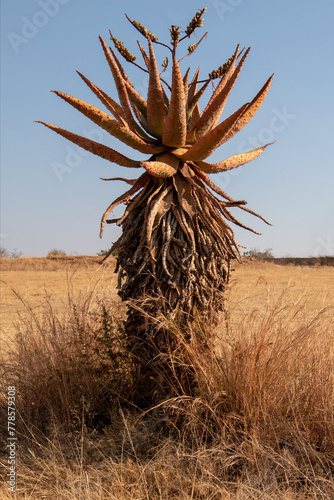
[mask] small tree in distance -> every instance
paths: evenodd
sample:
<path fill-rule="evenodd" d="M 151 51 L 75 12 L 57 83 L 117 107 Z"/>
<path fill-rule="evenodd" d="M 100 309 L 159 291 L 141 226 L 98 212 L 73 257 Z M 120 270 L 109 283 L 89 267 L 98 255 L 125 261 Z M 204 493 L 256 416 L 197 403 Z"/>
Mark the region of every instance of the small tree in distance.
<path fill-rule="evenodd" d="M 272 252 L 272 248 L 265 249 L 264 251 L 260 251 L 260 250 L 256 248 L 253 248 L 249 250 L 244 252 L 243 253 L 243 257 L 244 259 L 265 260 L 273 260 L 274 256 Z"/>
<path fill-rule="evenodd" d="M 9 251 L 4 247 L 0 247 L 0 257 L 11 258 L 18 258 L 22 256 L 23 254 L 24 253 L 20 251 L 15 248 L 14 250 L 10 251 Z"/>
<path fill-rule="evenodd" d="M 64 250 L 53 248 L 47 253 L 47 257 L 59 257 L 66 256 L 66 252 Z"/>
<path fill-rule="evenodd" d="M 4 247 L 0 247 L 0 257 L 8 258 L 10 256 L 8 250 Z"/>

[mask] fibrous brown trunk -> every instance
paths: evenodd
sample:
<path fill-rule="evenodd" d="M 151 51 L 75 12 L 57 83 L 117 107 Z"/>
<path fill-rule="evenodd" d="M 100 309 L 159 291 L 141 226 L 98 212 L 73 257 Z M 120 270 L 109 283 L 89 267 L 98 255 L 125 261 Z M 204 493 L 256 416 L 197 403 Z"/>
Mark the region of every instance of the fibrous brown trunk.
<path fill-rule="evenodd" d="M 125 325 L 130 349 L 139 361 L 141 375 L 145 380 L 145 385 L 150 384 L 148 380 L 156 377 L 158 359 L 164 359 L 160 355 L 171 351 L 175 342 L 164 328 L 159 326 L 155 320 L 160 312 L 183 327 L 185 338 L 189 334 L 186 327 L 199 316 L 217 314 L 222 307 L 224 292 L 229 279 L 231 260 L 238 257 L 237 248 L 232 231 L 226 222 L 224 210 L 225 204 L 213 195 L 191 168 L 185 165 L 176 174 L 163 182 L 159 179 L 151 178 L 144 188 L 129 202 L 124 215 L 117 223 L 122 226 L 123 231 L 121 236 L 113 246 L 118 251 L 116 271 L 118 275 L 119 294 L 123 300 L 131 300 Z M 140 304 L 139 308 L 135 306 L 136 302 Z"/>

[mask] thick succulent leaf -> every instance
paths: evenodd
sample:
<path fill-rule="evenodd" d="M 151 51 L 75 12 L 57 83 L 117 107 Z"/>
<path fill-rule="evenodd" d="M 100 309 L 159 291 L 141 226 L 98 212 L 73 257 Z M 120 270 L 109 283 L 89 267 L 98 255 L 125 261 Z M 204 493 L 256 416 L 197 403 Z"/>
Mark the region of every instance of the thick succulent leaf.
<path fill-rule="evenodd" d="M 181 158 L 182 160 L 187 161 L 191 160 L 195 162 L 206 158 L 212 154 L 214 150 L 229 139 L 229 135 L 240 117 L 244 111 L 248 104 L 245 104 L 224 121 L 211 130 L 196 142 Z"/>
<path fill-rule="evenodd" d="M 147 162 L 143 162 L 142 161 L 141 166 L 145 168 L 148 173 L 154 177 L 161 178 L 167 178 L 173 176 L 176 172 L 176 170 L 174 169 L 169 165 L 165 163 L 157 161 L 149 161 Z"/>
<path fill-rule="evenodd" d="M 143 59 L 148 70 L 149 70 L 150 62 L 150 60 L 144 49 L 141 45 L 139 41 L 137 41 L 138 46 L 141 52 Z"/>
<path fill-rule="evenodd" d="M 214 127 L 218 123 L 227 101 L 229 95 L 239 75 L 250 49 L 248 49 L 243 56 L 237 67 L 229 77 L 227 76 L 230 72 L 228 70 L 225 81 L 225 85 L 222 85 L 221 90 L 207 107 L 195 127 L 193 134 L 193 139 L 197 140 Z"/>
<path fill-rule="evenodd" d="M 166 108 L 167 110 L 169 107 L 170 101 L 165 90 L 163 86 L 162 87 L 163 94 L 164 96 L 164 100 Z M 170 89 L 169 85 L 168 88 Z"/>
<path fill-rule="evenodd" d="M 78 70 L 77 73 L 87 85 L 112 114 L 117 120 L 124 124 L 126 124 L 123 118 L 123 111 L 122 107 L 104 92 L 98 87 L 89 80 L 82 74 Z"/>
<path fill-rule="evenodd" d="M 65 138 L 86 150 L 100 157 L 117 164 L 125 167 L 134 168 L 140 168 L 141 166 L 140 162 L 132 160 L 114 150 L 113 149 L 99 143 L 68 131 L 59 127 L 40 121 L 36 123 L 41 123 Z"/>
<path fill-rule="evenodd" d="M 188 121 L 188 130 L 192 130 L 200 118 L 201 116 L 200 108 L 198 103 L 196 103 L 196 104 L 192 111 L 191 116 L 189 116 Z M 193 144 L 195 141 L 191 132 L 189 132 L 186 137 L 186 143 L 189 144 Z"/>
<path fill-rule="evenodd" d="M 141 162 L 141 166 L 143 166 L 149 174 L 150 173 L 153 177 L 163 178 L 167 178 L 173 176 L 177 172 L 179 163 L 179 159 L 172 154 L 168 153 L 163 153 L 156 156 L 156 161 Z"/>
<path fill-rule="evenodd" d="M 165 108 L 163 92 L 157 64 L 151 40 L 148 39 L 150 59 L 149 72 L 149 81 L 147 103 L 147 120 L 149 128 L 154 135 L 161 138 L 163 132 L 165 117 L 166 119 L 166 108 Z"/>
<path fill-rule="evenodd" d="M 197 84 L 199 76 L 200 71 L 200 67 L 198 67 L 191 82 L 190 83 L 188 91 L 188 103 L 189 105 L 189 101 L 193 98 L 197 91 L 198 84 Z"/>
<path fill-rule="evenodd" d="M 150 178 L 150 175 L 145 171 L 137 180 L 133 186 L 127 191 L 111 203 L 103 215 L 101 220 L 100 231 L 100 237 L 102 237 L 104 227 L 106 220 L 108 216 L 115 207 L 121 203 L 127 200 L 140 189 L 146 185 Z"/>
<path fill-rule="evenodd" d="M 274 143 L 269 143 L 246 153 L 245 153 L 232 156 L 221 162 L 215 164 L 211 164 L 203 161 L 196 161 L 197 166 L 201 168 L 205 172 L 210 174 L 215 173 L 221 172 L 233 169 L 245 164 L 251 161 L 259 156 L 267 147 Z"/>
<path fill-rule="evenodd" d="M 189 86 L 188 81 L 189 83 L 189 77 L 190 67 L 189 67 L 183 77 L 183 84 L 185 97 L 186 109 L 186 113 L 188 113 L 188 96 Z"/>
<path fill-rule="evenodd" d="M 118 94 L 123 111 L 125 119 L 130 129 L 134 129 L 132 116 L 130 107 L 129 100 L 124 79 L 115 60 L 107 46 L 104 41 L 102 37 L 99 37 L 104 53 L 112 73 L 116 86 Z"/>
<path fill-rule="evenodd" d="M 132 85 L 132 84 L 125 80 L 124 81 L 125 85 L 127 89 L 128 95 L 131 102 L 134 105 L 138 108 L 145 118 L 147 117 L 147 103 L 145 99 L 136 91 Z"/>
<path fill-rule="evenodd" d="M 189 79 L 190 67 L 189 66 L 187 70 L 186 71 L 186 72 L 183 77 L 183 81 L 184 87 L 187 87 L 187 92 L 185 89 L 185 91 L 188 96 L 188 91 L 189 83 L 188 85 Z"/>
<path fill-rule="evenodd" d="M 164 145 L 171 147 L 180 147 L 185 144 L 186 136 L 186 107 L 184 87 L 181 73 L 178 62 L 174 56 L 173 64 L 172 83 L 171 98 L 168 113 L 165 122 L 162 139 Z"/>
<path fill-rule="evenodd" d="M 149 154 L 153 154 L 157 152 L 157 149 L 149 145 L 127 127 L 121 124 L 107 114 L 97 108 L 94 107 L 85 102 L 58 91 L 53 91 L 57 95 L 70 104 L 76 109 L 78 110 L 100 127 L 129 146 L 143 153 Z"/>
<path fill-rule="evenodd" d="M 233 134 L 234 135 L 240 131 L 251 119 L 256 113 L 262 104 L 268 92 L 271 85 L 273 78 L 273 74 L 267 81 L 255 97 L 251 102 L 242 115 L 239 120 Z"/>
<path fill-rule="evenodd" d="M 127 75 L 115 54 L 111 49 L 114 59 L 120 71 L 123 78 L 123 83 L 125 84 L 129 100 L 132 104 L 136 105 L 138 109 L 140 109 L 141 113 L 146 117 L 147 104 L 145 99 L 137 92 L 128 76 Z"/>
<path fill-rule="evenodd" d="M 187 120 L 191 117 L 194 110 L 200 99 L 204 93 L 208 86 L 211 80 L 207 80 L 197 93 L 188 101 Z M 194 142 L 196 135 L 195 131 L 192 130 L 187 136 L 187 140 L 188 142 L 188 137 L 190 142 Z M 199 116 L 201 116 L 200 114 L 199 112 Z M 198 119 L 197 122 L 195 123 L 198 123 Z"/>
<path fill-rule="evenodd" d="M 179 159 L 187 152 L 190 147 L 191 149 L 191 145 L 186 145 L 183 147 L 174 149 L 170 151 L 173 155 L 177 156 Z"/>
<path fill-rule="evenodd" d="M 199 106 L 197 102 L 190 112 L 191 105 L 190 103 L 194 97 L 197 92 L 199 74 L 200 72 L 200 67 L 198 67 L 191 82 L 189 86 L 188 93 L 187 119 L 187 131 L 192 130 L 199 119 L 201 115 Z M 186 142 L 191 143 L 196 142 L 186 135 Z"/>
<path fill-rule="evenodd" d="M 134 114 L 137 119 L 139 123 L 139 125 L 135 120 L 134 123 L 135 129 L 139 136 L 147 143 L 153 145 L 159 145 L 160 143 L 157 138 L 153 137 L 153 135 L 151 131 L 148 126 L 146 118 L 140 112 L 135 105 L 132 105 L 133 110 Z"/>
<path fill-rule="evenodd" d="M 134 104 L 132 106 L 135 115 L 137 119 L 141 126 L 141 128 L 135 121 L 135 127 L 141 137 L 147 142 L 151 144 L 157 143 L 159 142 L 154 136 L 153 138 L 153 134 L 148 125 L 147 120 Z"/>

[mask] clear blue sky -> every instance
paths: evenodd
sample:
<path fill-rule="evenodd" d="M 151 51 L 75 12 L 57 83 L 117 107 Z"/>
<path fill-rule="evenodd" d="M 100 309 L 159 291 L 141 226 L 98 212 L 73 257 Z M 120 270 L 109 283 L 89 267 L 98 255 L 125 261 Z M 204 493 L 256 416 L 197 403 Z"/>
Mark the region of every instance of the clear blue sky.
<path fill-rule="evenodd" d="M 80 150 L 33 120 L 46 121 L 80 134 L 97 134 L 95 125 L 49 91 L 54 88 L 97 105 L 97 100 L 74 71 L 79 70 L 116 99 L 116 91 L 98 40 L 98 34 L 109 40 L 108 29 L 139 57 L 136 41 L 140 36 L 125 18 L 124 13 L 140 21 L 162 41 L 170 42 L 168 29 L 173 23 L 185 28 L 197 9 L 206 5 L 205 25 L 197 34 L 209 34 L 196 53 L 181 64 L 183 72 L 190 64 L 194 70 L 200 64 L 203 77 L 228 59 L 238 44 L 253 47 L 230 98 L 227 112 L 232 112 L 253 97 L 271 74 L 275 72 L 274 83 L 262 107 L 250 124 L 229 143 L 218 149 L 209 160 L 214 162 L 273 140 L 277 140 L 261 157 L 229 174 L 218 174 L 212 177 L 219 186 L 237 199 L 247 199 L 249 207 L 263 215 L 272 223 L 272 228 L 236 209 L 234 213 L 246 224 L 261 232 L 261 237 L 235 227 L 237 241 L 249 248 L 272 249 L 276 256 L 334 255 L 334 192 L 333 128 L 334 106 L 333 94 L 334 4 L 333 0 L 282 0 L 278 1 L 248 0 L 211 0 L 204 5 L 188 0 L 153 1 L 56 0 L 1 0 L 1 180 L 2 197 L 1 214 L 1 245 L 9 250 L 18 249 L 26 255 L 44 256 L 53 247 L 75 254 L 93 254 L 108 247 L 119 235 L 118 229 L 108 225 L 102 240 L 98 237 L 100 217 L 109 203 L 127 188 L 122 182 L 107 183 L 100 180 L 100 176 L 134 176 L 132 171 L 112 164 Z M 125 63 L 132 81 L 145 94 L 147 83 L 144 73 Z M 141 153 L 132 153 L 116 139 L 102 135 L 102 141 L 135 159 Z M 156 50 L 161 62 L 167 53 Z"/>

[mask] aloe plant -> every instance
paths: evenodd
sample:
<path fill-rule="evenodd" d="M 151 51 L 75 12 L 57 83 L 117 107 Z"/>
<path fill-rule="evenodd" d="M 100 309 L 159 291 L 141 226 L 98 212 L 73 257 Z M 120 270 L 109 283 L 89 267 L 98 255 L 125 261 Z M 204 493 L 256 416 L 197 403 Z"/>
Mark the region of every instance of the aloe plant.
<path fill-rule="evenodd" d="M 203 25 L 204 8 L 194 16 L 184 32 L 177 25 L 170 28 L 171 41 L 169 45 L 161 42 L 139 22 L 128 19 L 146 40 L 147 50 L 138 44 L 144 63 L 142 67 L 119 40 L 110 33 L 115 48 L 128 62 L 149 75 L 148 91 L 146 99 L 136 91 L 112 48 L 100 37 L 100 41 L 114 80 L 119 98 L 118 103 L 79 72 L 79 75 L 105 107 L 103 111 L 83 101 L 61 92 L 53 92 L 110 134 L 135 150 L 148 155 L 145 161 L 128 158 L 109 147 L 45 122 L 47 127 L 86 150 L 111 162 L 129 168 L 144 169 L 136 179 L 111 178 L 106 180 L 120 179 L 132 186 L 109 205 L 101 220 L 101 237 L 105 224 L 114 223 L 122 227 L 122 234 L 112 247 L 110 253 L 117 247 L 117 267 L 120 297 L 124 300 L 146 297 L 145 310 L 152 314 L 160 307 L 179 322 L 191 321 L 197 314 L 217 311 L 221 306 L 222 296 L 229 279 L 231 260 L 240 260 L 240 253 L 230 223 L 252 231 L 232 215 L 232 209 L 238 208 L 267 221 L 247 207 L 245 201 L 233 199 L 214 184 L 208 175 L 236 168 L 258 157 L 266 148 L 268 144 L 243 154 L 237 154 L 218 163 L 210 163 L 206 160 L 213 152 L 241 131 L 256 113 L 267 95 L 273 76 L 268 79 L 255 97 L 232 114 L 221 120 L 226 102 L 251 49 L 240 50 L 239 44 L 228 61 L 201 81 L 197 68 L 190 81 L 190 68 L 182 75 L 177 54 L 182 41 L 190 38 L 196 29 Z M 127 330 L 145 336 L 145 324 L 136 308 L 130 307 L 128 313 Z M 156 44 L 163 45 L 168 53 L 160 72 L 154 50 Z M 126 205 L 124 215 L 117 219 L 108 219 L 114 208 L 122 202 Z M 199 106 L 200 99 L 211 84 L 213 88 L 212 94 L 203 110 Z M 170 85 L 163 77 L 170 58 L 172 67 L 172 76 Z M 206 35 L 196 44 L 190 44 L 184 58 L 190 56 Z"/>

